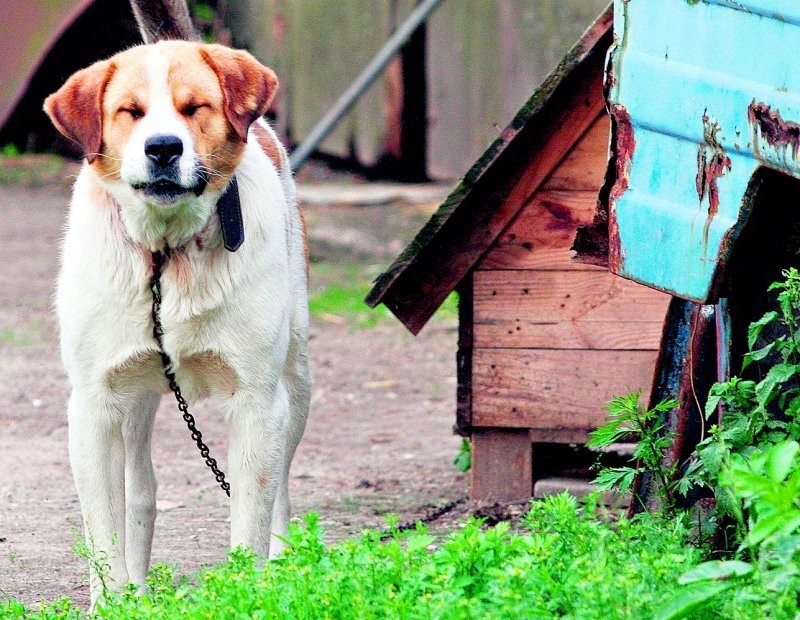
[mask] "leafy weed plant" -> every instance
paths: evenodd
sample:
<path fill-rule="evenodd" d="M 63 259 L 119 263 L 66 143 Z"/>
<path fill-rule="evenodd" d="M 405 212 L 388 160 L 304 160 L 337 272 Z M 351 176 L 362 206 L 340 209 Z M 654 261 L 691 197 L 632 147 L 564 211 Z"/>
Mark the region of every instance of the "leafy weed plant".
<path fill-rule="evenodd" d="M 715 384 L 711 389 L 705 409 L 706 416 L 710 418 L 721 408 L 722 414 L 721 424 L 712 426 L 707 439 L 698 446 L 698 453 L 704 467 L 703 476 L 713 489 L 721 508 L 742 523 L 740 505 L 742 498 L 733 498 L 731 483 L 721 484 L 721 476 L 724 469 L 730 470 L 733 456 L 749 461 L 753 455 L 762 454 L 781 442 L 800 441 L 800 272 L 793 268 L 784 272 L 785 280 L 771 285 L 769 290 L 778 291 L 779 311 L 768 312 L 758 321 L 750 325 L 748 332 L 748 353 L 744 356 L 743 371 L 754 362 L 764 363 L 771 356 L 776 359 L 759 381 L 733 377 L 727 382 Z M 777 327 L 778 335 L 765 343 L 761 337 L 768 326 Z"/>
<path fill-rule="evenodd" d="M 720 601 L 732 591 L 738 600 L 745 591 L 751 600 L 771 600 L 770 617 L 797 618 L 800 595 L 800 450 L 800 285 L 800 271 L 792 268 L 783 272 L 784 280 L 771 285 L 769 291 L 777 291 L 778 310 L 768 312 L 748 328 L 748 353 L 744 356 L 742 371 L 757 361 L 761 372 L 758 380 L 735 377 L 712 387 L 705 409 L 708 419 L 721 410 L 721 423 L 710 428 L 709 437 L 698 446 L 700 468 L 698 474 L 714 492 L 719 514 L 734 521 L 736 528 L 732 547 L 733 559 L 721 562 L 708 562 L 682 577 L 687 585 L 677 600 L 685 599 L 691 604 L 676 607 L 675 618 L 686 617 L 693 604 L 708 604 L 708 600 Z"/>
<path fill-rule="evenodd" d="M 684 496 L 697 481 L 696 475 L 697 465 L 691 465 L 681 476 L 679 470 L 680 463 L 668 461 L 666 453 L 674 438 L 674 433 L 665 431 L 663 414 L 677 406 L 674 400 L 665 400 L 648 409 L 640 405 L 641 391 L 636 391 L 623 396 L 613 398 L 607 406 L 608 420 L 591 434 L 587 446 L 594 449 L 602 449 L 631 437 L 636 437 L 638 441 L 629 466 L 617 467 L 600 467 L 594 483 L 602 490 L 616 490 L 621 493 L 629 493 L 633 488 L 636 477 L 651 477 L 654 481 L 654 486 L 662 511 L 667 515 L 672 515 L 678 495 Z"/>
<path fill-rule="evenodd" d="M 454 459 L 453 464 L 458 471 L 463 473 L 469 471 L 471 468 L 472 454 L 472 446 L 470 440 L 467 438 L 462 438 L 461 445 L 459 451 Z"/>
<path fill-rule="evenodd" d="M 434 538 L 422 525 L 408 532 L 392 527 L 388 538 L 369 530 L 360 537 L 331 546 L 323 544 L 324 534 L 314 514 L 290 528 L 287 551 L 277 559 L 263 564 L 248 550 L 233 550 L 228 561 L 199 572 L 192 580 L 177 580 L 171 568 L 159 566 L 150 571 L 149 592 L 141 595 L 132 589 L 109 595 L 92 616 L 105 619 L 242 618 L 453 618 L 647 618 L 653 608 L 671 597 L 680 574 L 703 559 L 698 551 L 684 544 L 687 529 L 681 520 L 666 528 L 649 515 L 612 524 L 599 519 L 592 504 L 582 510 L 574 498 L 563 494 L 534 504 L 517 531 L 505 523 L 486 530 L 481 520 L 472 519 L 441 539 Z M 0 618 L 84 618 L 88 615 L 65 599 L 33 610 L 11 600 L 0 604 Z"/>
<path fill-rule="evenodd" d="M 705 550 L 724 559 L 704 562 L 684 572 L 679 580 L 681 587 L 658 611 L 655 617 L 669 619 L 696 617 L 761 617 L 798 618 L 800 614 L 800 464 L 800 275 L 796 268 L 784 271 L 784 281 L 773 284 L 769 290 L 776 291 L 779 310 L 768 312 L 748 328 L 748 352 L 743 359 L 743 371 L 756 362 L 761 373 L 757 380 L 734 377 L 711 388 L 705 411 L 707 419 L 721 411 L 720 423 L 710 426 L 708 437 L 698 445 L 697 458 L 685 468 L 683 476 L 663 457 L 673 438 L 664 429 L 659 414 L 675 405 L 667 401 L 648 411 L 638 407 L 638 393 L 615 399 L 609 407 L 611 419 L 592 436 L 592 445 L 606 446 L 630 432 L 640 435 L 635 466 L 601 471 L 597 481 L 604 488 L 630 489 L 635 475 L 649 475 L 655 478 L 657 491 L 668 516 L 673 513 L 675 493 L 685 494 L 691 486 L 704 485 L 714 490 L 718 523 L 735 522 L 733 536 L 723 548 Z"/>

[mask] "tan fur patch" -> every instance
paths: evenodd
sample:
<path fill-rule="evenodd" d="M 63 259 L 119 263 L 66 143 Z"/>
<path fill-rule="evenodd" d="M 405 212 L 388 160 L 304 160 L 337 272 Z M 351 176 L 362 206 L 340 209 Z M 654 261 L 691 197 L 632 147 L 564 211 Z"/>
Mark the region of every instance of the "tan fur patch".
<path fill-rule="evenodd" d="M 62 87 L 45 100 L 44 109 L 56 127 L 61 133 L 81 146 L 87 161 L 92 164 L 101 152 L 103 134 L 102 101 L 108 84 L 115 74 L 117 68 L 114 62 L 107 60 L 98 62 L 72 75 Z"/>
<path fill-rule="evenodd" d="M 203 387 L 207 388 L 210 392 L 228 396 L 232 396 L 239 387 L 239 380 L 234 369 L 213 352 L 207 351 L 190 356 L 182 361 L 183 368 L 190 372 Z"/>
<path fill-rule="evenodd" d="M 149 87 L 145 62 L 147 52 L 145 48 L 140 46 L 115 55 L 111 60 L 117 68 L 106 87 L 102 102 L 102 144 L 101 155 L 92 164 L 102 178 L 118 178 L 122 162 L 122 153 L 129 136 L 135 125 L 136 119 L 130 114 L 130 110 L 139 110 L 146 114 L 149 97 Z"/>
<path fill-rule="evenodd" d="M 117 392 L 127 392 L 137 389 L 142 389 L 142 386 L 148 386 L 152 377 L 159 377 L 160 361 L 157 355 L 153 353 L 140 352 L 131 357 L 122 364 L 111 369 L 106 376 L 105 381 L 110 390 Z"/>
<path fill-rule="evenodd" d="M 278 172 L 282 172 L 282 160 L 281 153 L 282 147 L 266 128 L 257 123 L 251 126 L 260 147 L 269 158 Z"/>
<path fill-rule="evenodd" d="M 174 248 L 168 266 L 175 280 L 175 284 L 183 296 L 191 294 L 191 287 L 194 280 L 193 275 L 191 262 L 184 248 Z"/>
<path fill-rule="evenodd" d="M 224 99 L 224 110 L 229 122 L 241 141 L 246 143 L 248 130 L 252 123 L 266 112 L 278 86 L 277 76 L 270 69 L 262 65 L 250 54 L 242 50 L 233 50 L 222 45 L 200 45 L 198 49 L 204 60 L 217 74 Z"/>
<path fill-rule="evenodd" d="M 206 61 L 202 51 L 206 46 L 189 44 L 189 49 L 180 42 L 170 42 L 165 48 L 169 62 L 168 82 L 172 93 L 174 107 L 186 122 L 195 140 L 195 148 L 203 165 L 209 173 L 209 186 L 215 190 L 221 189 L 232 175 L 244 152 L 244 146 L 230 126 L 224 108 L 226 98 L 216 72 Z"/>

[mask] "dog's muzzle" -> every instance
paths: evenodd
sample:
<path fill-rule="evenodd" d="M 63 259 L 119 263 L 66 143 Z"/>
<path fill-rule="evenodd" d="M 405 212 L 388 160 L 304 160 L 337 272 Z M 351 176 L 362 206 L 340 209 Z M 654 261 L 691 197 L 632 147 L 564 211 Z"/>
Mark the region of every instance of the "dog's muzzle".
<path fill-rule="evenodd" d="M 184 144 L 180 137 L 168 134 L 158 134 L 148 138 L 145 143 L 144 150 L 148 165 L 149 180 L 132 184 L 133 189 L 141 192 L 147 197 L 162 203 L 174 203 L 187 194 L 201 195 L 207 186 L 207 179 L 200 171 L 195 174 L 195 181 L 189 185 L 181 183 L 179 164 L 184 151 Z"/>
<path fill-rule="evenodd" d="M 179 198 L 188 194 L 199 196 L 203 193 L 207 185 L 207 181 L 198 175 L 198 181 L 191 186 L 187 187 L 168 178 L 159 178 L 152 181 L 134 184 L 131 187 L 135 190 L 142 192 L 146 197 L 152 198 L 160 202 L 169 203 L 176 202 Z"/>

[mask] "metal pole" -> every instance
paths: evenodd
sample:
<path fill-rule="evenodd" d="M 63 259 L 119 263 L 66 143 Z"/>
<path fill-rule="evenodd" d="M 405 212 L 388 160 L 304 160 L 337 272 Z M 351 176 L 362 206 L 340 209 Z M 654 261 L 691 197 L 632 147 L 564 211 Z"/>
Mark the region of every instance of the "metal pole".
<path fill-rule="evenodd" d="M 396 30 L 368 65 L 315 126 L 306 138 L 290 155 L 290 166 L 294 172 L 301 167 L 309 156 L 332 131 L 364 92 L 368 89 L 414 32 L 440 4 L 443 0 L 423 0 L 412 12 L 402 25 Z"/>

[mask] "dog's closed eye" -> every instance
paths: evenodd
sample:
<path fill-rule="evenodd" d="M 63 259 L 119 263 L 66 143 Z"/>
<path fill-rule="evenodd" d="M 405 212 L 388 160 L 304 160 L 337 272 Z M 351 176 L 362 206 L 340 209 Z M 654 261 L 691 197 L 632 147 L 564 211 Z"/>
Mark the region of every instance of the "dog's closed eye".
<path fill-rule="evenodd" d="M 192 118 L 200 110 L 204 108 L 211 108 L 211 104 L 201 103 L 192 102 L 185 105 L 180 108 L 180 112 L 183 116 Z"/>
<path fill-rule="evenodd" d="M 126 114 L 130 116 L 133 120 L 137 120 L 141 118 L 145 115 L 144 111 L 137 105 L 130 105 L 119 108 L 117 114 Z"/>

